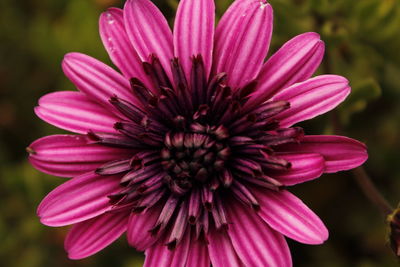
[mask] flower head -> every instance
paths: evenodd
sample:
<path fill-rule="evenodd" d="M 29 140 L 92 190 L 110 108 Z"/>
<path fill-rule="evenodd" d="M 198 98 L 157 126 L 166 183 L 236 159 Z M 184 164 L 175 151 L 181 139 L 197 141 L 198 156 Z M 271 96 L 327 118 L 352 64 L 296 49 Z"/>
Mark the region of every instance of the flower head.
<path fill-rule="evenodd" d="M 365 146 L 357 141 L 341 136 L 305 136 L 303 129 L 292 125 L 329 111 L 343 101 L 350 91 L 347 80 L 341 76 L 327 75 L 310 78 L 322 60 L 324 45 L 316 33 L 306 33 L 293 38 L 264 63 L 272 33 L 272 7 L 264 0 L 238 0 L 233 3 L 214 30 L 214 0 L 182 0 L 178 8 L 173 33 L 159 10 L 148 0 L 128 0 L 123 10 L 111 8 L 100 17 L 100 35 L 109 55 L 122 74 L 90 57 L 79 53 L 71 53 L 65 56 L 62 66 L 66 75 L 81 92 L 55 92 L 42 97 L 35 112 L 44 121 L 78 134 L 48 136 L 34 142 L 29 146 L 30 161 L 38 170 L 58 176 L 74 177 L 51 192 L 40 204 L 38 211 L 42 223 L 51 226 L 73 225 L 66 239 L 65 246 L 70 258 L 77 259 L 89 256 L 104 248 L 126 231 L 129 244 L 146 253 L 145 266 L 210 266 L 210 260 L 213 266 L 291 266 L 291 256 L 284 236 L 306 244 L 321 244 L 329 235 L 320 219 L 296 197 L 287 191 L 285 187 L 317 178 L 322 174 L 350 169 L 363 163 L 367 157 Z"/>

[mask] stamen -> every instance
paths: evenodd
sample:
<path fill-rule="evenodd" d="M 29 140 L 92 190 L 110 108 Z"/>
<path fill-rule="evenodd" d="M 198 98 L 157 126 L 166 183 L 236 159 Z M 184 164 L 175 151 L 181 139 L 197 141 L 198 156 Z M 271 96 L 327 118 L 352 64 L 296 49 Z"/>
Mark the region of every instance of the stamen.
<path fill-rule="evenodd" d="M 297 141 L 299 141 L 304 136 L 304 132 L 302 128 L 298 127 L 293 127 L 291 128 L 284 128 L 276 130 L 277 134 L 278 134 L 281 136 L 290 137 Z"/>
<path fill-rule="evenodd" d="M 124 115 L 130 119 L 138 124 L 140 124 L 140 123 L 145 115 L 145 113 L 137 107 L 126 101 L 117 97 L 118 96 L 114 96 L 110 98 L 109 102 L 114 106 Z"/>
<path fill-rule="evenodd" d="M 212 78 L 207 88 L 206 103 L 210 103 L 211 102 L 211 98 L 219 88 L 220 88 L 226 85 L 222 84 L 224 83 L 227 77 L 226 73 L 222 73 L 218 74 Z"/>
<path fill-rule="evenodd" d="M 109 162 L 103 165 L 95 170 L 96 174 L 103 175 L 112 175 L 122 173 L 128 171 L 132 168 L 131 163 L 131 159 L 127 159 L 125 160 L 118 160 Z"/>
<path fill-rule="evenodd" d="M 205 234 L 207 234 L 209 229 L 209 213 L 205 211 L 203 211 L 201 219 L 201 225 L 203 230 Z"/>
<path fill-rule="evenodd" d="M 259 121 L 263 121 L 276 115 L 280 113 L 285 110 L 290 108 L 290 103 L 286 101 L 270 101 L 263 104 L 258 108 L 254 111 L 257 115 Z"/>
<path fill-rule="evenodd" d="M 153 104 L 152 107 L 153 108 L 158 109 L 163 115 L 161 116 L 167 118 L 168 121 L 170 121 L 178 114 L 174 108 L 172 108 L 172 105 L 171 105 L 166 97 L 162 96 L 163 97 L 155 98 L 154 106 Z"/>
<path fill-rule="evenodd" d="M 239 158 L 235 158 L 234 161 L 234 166 L 241 170 L 241 171 L 248 170 L 250 171 L 250 175 L 254 177 L 254 176 L 258 176 L 262 175 L 262 169 L 260 165 L 260 164 L 255 161 L 249 159 Z"/>
<path fill-rule="evenodd" d="M 236 136 L 229 139 L 231 146 L 240 146 L 254 144 L 255 142 L 255 140 L 249 137 L 243 136 Z"/>
<path fill-rule="evenodd" d="M 172 88 L 169 80 L 159 60 L 155 55 L 151 55 L 150 58 L 150 63 L 148 62 L 143 62 L 143 67 L 145 71 L 146 74 L 152 79 L 153 83 L 156 88 L 165 87 L 167 87 Z"/>
<path fill-rule="evenodd" d="M 190 195 L 189 206 L 189 223 L 193 225 L 196 224 L 197 221 L 200 215 L 201 209 L 200 211 L 201 203 L 200 190 L 196 188 L 194 189 L 193 189 Z"/>
<path fill-rule="evenodd" d="M 283 144 L 299 142 L 304 134 L 302 128 L 279 128 L 278 114 L 288 109 L 291 105 L 286 101 L 269 101 L 259 106 L 249 107 L 248 100 L 257 87 L 257 81 L 251 81 L 241 88 L 232 88 L 225 84 L 227 74 L 221 73 L 207 80 L 202 55 L 196 55 L 191 58 L 192 63 L 190 77 L 185 77 L 185 73 L 178 58 L 171 59 L 172 80 L 171 82 L 156 55 L 151 55 L 149 62 L 143 62 L 143 68 L 155 86 L 149 89 L 137 77 L 132 77 L 131 82 L 132 92 L 138 103 L 133 104 L 115 96 L 111 97 L 109 101 L 122 115 L 120 120 L 114 126 L 118 133 L 88 133 L 89 143 L 131 149 L 132 158 L 108 162 L 97 169 L 96 173 L 103 175 L 121 174 L 121 192 L 108 196 L 114 212 L 129 210 L 136 212 L 145 211 L 155 206 L 159 207 L 160 212 L 155 223 L 150 231 L 152 235 L 163 239 L 169 249 L 175 249 L 185 235 L 195 235 L 196 239 L 206 238 L 210 226 L 218 230 L 229 227 L 222 197 L 229 194 L 257 211 L 260 204 L 248 188 L 255 186 L 270 190 L 279 191 L 284 186 L 271 176 L 277 170 L 288 170 L 292 164 L 275 153 L 276 147 Z M 29 154 L 35 153 L 32 149 L 27 148 Z"/>
<path fill-rule="evenodd" d="M 206 93 L 204 89 L 205 87 L 206 81 L 204 65 L 203 60 L 201 55 L 200 54 L 196 56 L 193 56 L 192 61 L 191 79 L 191 83 L 192 97 L 193 105 L 196 109 L 199 105 L 206 103 Z"/>
<path fill-rule="evenodd" d="M 183 109 L 188 116 L 193 110 L 192 99 L 189 93 L 189 89 L 187 81 L 184 75 L 184 73 L 181 65 L 178 59 L 174 58 L 171 62 L 173 75 L 174 76 L 174 80 L 176 87 L 175 89 L 178 102 L 185 109 Z"/>
<path fill-rule="evenodd" d="M 211 191 L 214 192 L 218 189 L 220 185 L 220 181 L 217 179 L 218 178 L 214 176 L 211 180 L 210 184 L 209 186 Z"/>
<path fill-rule="evenodd" d="M 185 87 L 183 88 L 188 88 L 188 84 L 183 70 L 178 58 L 175 58 L 171 60 L 171 66 L 174 80 L 175 84 L 175 88 L 180 88 Z"/>
<path fill-rule="evenodd" d="M 86 134 L 87 135 L 91 141 L 90 143 L 99 144 L 107 146 L 136 149 L 142 149 L 146 147 L 146 145 L 141 142 L 138 142 L 132 139 L 119 134 L 91 132 L 91 131 Z"/>
<path fill-rule="evenodd" d="M 229 102 L 232 98 L 232 92 L 230 87 L 226 86 L 217 89 L 214 96 L 212 96 L 211 101 L 211 112 L 212 112 L 214 116 L 211 120 L 215 124 L 222 116 L 227 110 L 229 106 Z"/>
<path fill-rule="evenodd" d="M 129 122 L 117 122 L 114 124 L 114 128 L 120 132 L 128 137 L 135 139 L 138 139 L 138 135 L 142 133 L 143 133 L 144 130 L 143 127 L 135 123 Z"/>
<path fill-rule="evenodd" d="M 213 207 L 213 193 L 208 187 L 204 186 L 201 190 L 201 196 L 202 202 L 206 210 L 211 211 Z"/>
<path fill-rule="evenodd" d="M 249 183 L 251 183 L 255 185 L 260 186 L 264 188 L 272 190 L 277 192 L 281 190 L 283 187 L 281 184 L 280 186 L 270 183 L 267 181 L 261 178 L 257 177 L 253 178 L 247 177 L 246 178 L 242 180 L 245 181 Z"/>
<path fill-rule="evenodd" d="M 232 168 L 235 171 L 234 174 L 239 175 L 243 175 L 253 177 L 255 177 L 255 175 L 251 167 L 244 165 L 233 165 Z"/>
<path fill-rule="evenodd" d="M 219 176 L 219 178 L 224 186 L 226 188 L 230 187 L 233 181 L 233 177 L 231 172 L 229 170 L 225 169 Z"/>
<path fill-rule="evenodd" d="M 162 95 L 165 99 L 165 103 L 171 111 L 173 111 L 174 114 L 185 114 L 185 111 L 181 108 L 183 108 L 183 106 L 179 104 L 178 97 L 175 92 L 175 91 L 170 88 L 164 87 L 162 87 L 160 88 L 161 92 L 161 97 Z"/>
<path fill-rule="evenodd" d="M 181 241 L 186 229 L 187 224 L 188 212 L 188 208 L 187 203 L 185 200 L 180 206 L 178 215 L 176 217 L 175 222 L 171 231 L 171 233 L 169 237 L 167 245 L 170 250 L 174 249 L 178 244 Z"/>
<path fill-rule="evenodd" d="M 265 156 L 262 158 L 258 158 L 259 162 L 263 168 L 267 169 L 278 170 L 286 170 L 290 168 L 291 167 L 291 163 L 283 159 L 269 155 L 265 154 L 267 153 L 261 153 Z"/>
<path fill-rule="evenodd" d="M 130 81 L 131 86 L 133 94 L 137 97 L 144 107 L 146 107 L 147 106 L 149 102 L 153 102 L 155 97 L 155 95 L 149 90 L 148 90 L 142 82 L 136 78 L 131 78 Z"/>
<path fill-rule="evenodd" d="M 218 230 L 222 228 L 223 227 L 227 228 L 228 226 L 227 218 L 226 217 L 226 213 L 221 200 L 220 197 L 216 196 L 215 200 L 216 206 L 215 204 L 215 208 L 212 209 L 212 213 L 211 211 L 214 220 L 215 226 Z"/>
<path fill-rule="evenodd" d="M 176 196 L 171 195 L 166 202 L 159 216 L 157 221 L 154 226 L 150 231 L 151 231 L 152 235 L 155 235 L 166 227 L 174 212 L 177 206 L 178 202 L 178 198 L 174 197 Z"/>
<path fill-rule="evenodd" d="M 248 84 L 241 88 L 237 90 L 234 94 L 233 98 L 237 100 L 243 105 L 247 100 L 252 93 L 254 92 L 257 87 L 258 82 L 254 80 L 254 81 L 249 82 Z"/>
<path fill-rule="evenodd" d="M 198 109 L 193 116 L 193 120 L 197 120 L 201 117 L 202 117 L 206 116 L 209 112 L 210 109 L 208 105 L 204 104 L 203 104 L 201 105 L 200 105 Z"/>
<path fill-rule="evenodd" d="M 216 128 L 211 128 L 211 130 L 210 132 L 214 134 L 217 140 L 221 140 L 225 139 L 229 137 L 229 133 L 227 128 L 222 125 L 220 125 Z"/>
<path fill-rule="evenodd" d="M 120 181 L 121 184 L 129 183 L 130 184 L 138 183 L 148 179 L 157 174 L 163 172 L 161 166 L 157 164 L 152 164 L 154 165 L 147 166 L 143 168 L 138 170 L 134 170 L 129 172 L 122 177 Z"/>
<path fill-rule="evenodd" d="M 236 180 L 235 180 L 232 185 L 232 191 L 235 196 L 245 204 L 250 206 L 252 208 L 257 209 L 255 210 L 259 209 L 259 204 L 255 197 L 254 196 L 247 187 Z"/>
<path fill-rule="evenodd" d="M 166 189 L 162 189 L 160 190 L 154 191 L 151 193 L 141 198 L 139 202 L 135 205 L 134 209 L 136 212 L 140 210 L 143 211 L 144 211 L 152 207 L 162 198 L 163 198 L 166 193 L 167 190 Z"/>
<path fill-rule="evenodd" d="M 291 128 L 287 131 L 283 131 L 279 132 L 280 131 L 275 132 L 278 134 L 270 134 L 263 136 L 259 139 L 264 145 L 269 146 L 276 146 L 289 143 L 296 143 L 301 140 L 304 135 L 303 129 L 299 128 Z"/>
<path fill-rule="evenodd" d="M 140 185 L 136 190 L 137 190 L 139 194 L 143 195 L 147 194 L 151 192 L 157 191 L 159 189 L 163 186 L 163 180 L 164 176 L 163 174 L 159 174 L 157 175 L 152 177 Z"/>

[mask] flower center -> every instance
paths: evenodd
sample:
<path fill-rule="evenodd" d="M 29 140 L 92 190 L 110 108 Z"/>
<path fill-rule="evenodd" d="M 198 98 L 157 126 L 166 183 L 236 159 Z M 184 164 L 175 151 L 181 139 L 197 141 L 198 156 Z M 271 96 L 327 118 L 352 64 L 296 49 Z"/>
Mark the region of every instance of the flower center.
<path fill-rule="evenodd" d="M 161 205 L 162 209 L 151 231 L 152 236 L 167 236 L 167 244 L 172 249 L 180 242 L 186 230 L 194 231 L 197 239 L 207 234 L 209 227 L 221 229 L 229 225 L 225 214 L 224 199 L 235 198 L 256 211 L 259 207 L 259 203 L 250 188 L 260 187 L 266 190 L 280 190 L 282 184 L 273 178 L 273 173 L 286 171 L 292 164 L 275 152 L 275 147 L 300 141 L 304 133 L 301 128 L 281 128 L 275 116 L 291 106 L 288 102 L 271 100 L 256 106 L 244 108 L 248 99 L 256 87 L 258 81 L 253 81 L 241 88 L 232 88 L 225 83 L 226 74 L 221 73 L 207 79 L 201 55 L 192 57 L 192 69 L 190 77 L 186 77 L 178 58 L 171 60 L 171 66 L 173 81 L 169 79 L 156 55 L 150 57 L 150 62 L 143 63 L 146 72 L 153 82 L 154 88 L 148 89 L 145 84 L 135 77 L 131 79 L 132 92 L 138 103 L 134 104 L 117 96 L 110 97 L 110 103 L 126 118 L 115 123 L 114 127 L 118 133 L 107 133 L 91 132 L 87 135 L 93 143 L 135 151 L 134 155 L 129 158 L 108 162 L 95 170 L 98 175 L 120 175 L 121 191 L 107 197 L 116 210 L 129 209 L 136 213 L 157 210 Z"/>
<path fill-rule="evenodd" d="M 171 134 L 167 134 L 164 141 L 165 146 L 161 151 L 162 164 L 165 170 L 168 174 L 165 179 L 171 191 L 176 194 L 181 195 L 187 192 L 194 186 L 198 185 L 200 186 L 206 183 L 210 183 L 222 170 L 230 154 L 230 148 L 221 139 L 222 136 L 215 135 L 215 127 L 209 128 L 209 133 L 186 133 L 182 132 Z"/>

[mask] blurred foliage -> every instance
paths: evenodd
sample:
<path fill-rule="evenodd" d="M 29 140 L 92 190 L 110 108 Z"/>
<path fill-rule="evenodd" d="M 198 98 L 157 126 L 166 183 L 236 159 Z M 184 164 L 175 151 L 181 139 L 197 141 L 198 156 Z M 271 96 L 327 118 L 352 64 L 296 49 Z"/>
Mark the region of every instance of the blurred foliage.
<path fill-rule="evenodd" d="M 40 121 L 32 111 L 39 97 L 51 91 L 72 90 L 73 86 L 62 74 L 60 63 L 64 54 L 73 51 L 83 52 L 110 63 L 99 38 L 97 22 L 100 13 L 110 6 L 123 6 L 122 0 L 1 0 L 0 5 L 0 198 L 0 253 L 1 265 L 12 267 L 67 266 L 140 266 L 144 256 L 128 246 L 124 238 L 95 256 L 79 261 L 69 261 L 63 249 L 63 240 L 67 229 L 43 227 L 35 214 L 35 208 L 46 193 L 64 180 L 39 173 L 26 162 L 25 147 L 36 138 L 61 131 Z M 365 166 L 378 186 L 393 204 L 400 200 L 400 133 L 400 1 L 396 0 L 270 0 L 275 14 L 273 39 L 270 54 L 295 35 L 308 31 L 318 32 L 326 44 L 326 55 L 319 72 L 339 74 L 348 78 L 353 88 L 351 96 L 335 111 L 303 124 L 308 134 L 330 134 L 339 123 L 345 135 L 364 141 L 368 145 L 370 158 Z M 317 181 L 298 186 L 292 190 L 318 213 L 330 229 L 331 237 L 323 246 L 308 246 L 289 241 L 296 266 L 356 266 L 360 267 L 385 266 L 397 266 L 398 262 L 388 248 L 384 220 L 377 211 L 363 196 L 349 173 L 326 175 Z M 177 0 L 155 1 L 172 24 Z M 217 0 L 217 13 L 221 16 L 232 0 Z"/>

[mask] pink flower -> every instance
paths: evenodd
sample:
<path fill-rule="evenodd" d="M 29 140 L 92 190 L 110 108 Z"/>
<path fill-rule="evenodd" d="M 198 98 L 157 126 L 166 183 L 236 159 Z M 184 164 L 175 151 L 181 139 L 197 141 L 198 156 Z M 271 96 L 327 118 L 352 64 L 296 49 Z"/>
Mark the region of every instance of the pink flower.
<path fill-rule="evenodd" d="M 334 75 L 324 75 L 310 78 L 322 60 L 325 46 L 316 33 L 306 33 L 293 38 L 264 63 L 271 39 L 273 18 L 271 5 L 261 0 L 238 0 L 233 3 L 214 30 L 214 0 L 182 0 L 178 8 L 173 34 L 159 10 L 148 0 L 128 0 L 123 10 L 111 8 L 100 17 L 100 34 L 110 57 L 122 74 L 91 57 L 76 52 L 66 55 L 62 64 L 64 72 L 81 92 L 54 92 L 41 98 L 35 112 L 42 120 L 79 135 L 55 135 L 42 138 L 32 143 L 28 149 L 30 162 L 39 170 L 53 175 L 72 178 L 48 194 L 37 209 L 42 223 L 51 226 L 73 225 L 64 244 L 71 259 L 80 259 L 98 252 L 126 232 L 129 244 L 146 254 L 145 266 L 209 266 L 211 260 L 212 266 L 292 266 L 292 260 L 285 236 L 305 244 L 320 244 L 328 238 L 328 232 L 321 220 L 300 200 L 289 192 L 286 187 L 318 178 L 321 174 L 351 169 L 362 164 L 367 158 L 366 148 L 362 143 L 346 137 L 304 135 L 302 128 L 293 125 L 331 110 L 344 100 L 350 91 L 347 79 Z"/>

